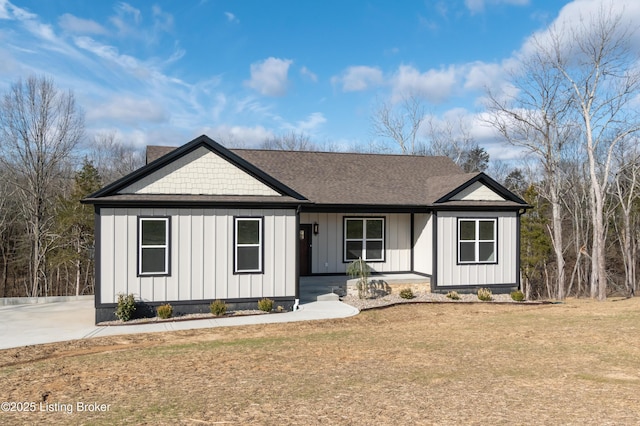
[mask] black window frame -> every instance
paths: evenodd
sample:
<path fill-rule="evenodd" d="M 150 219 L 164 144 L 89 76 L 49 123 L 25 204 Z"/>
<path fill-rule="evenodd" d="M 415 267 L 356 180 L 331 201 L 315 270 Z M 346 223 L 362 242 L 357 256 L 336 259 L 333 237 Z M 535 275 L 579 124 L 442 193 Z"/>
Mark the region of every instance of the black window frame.
<path fill-rule="evenodd" d="M 137 277 L 152 277 L 171 276 L 171 216 L 137 216 Z M 161 221 L 165 222 L 165 244 L 161 245 L 149 245 L 145 246 L 142 244 L 143 240 L 142 236 L 143 228 L 142 223 L 145 221 Z M 145 248 L 150 249 L 165 248 L 165 267 L 163 271 L 143 272 L 143 258 L 142 253 Z"/>
<path fill-rule="evenodd" d="M 245 274 L 264 274 L 264 216 L 234 216 L 233 225 L 234 230 L 233 233 L 233 273 L 238 275 Z M 242 247 L 257 246 L 254 244 L 246 244 L 238 245 L 238 221 L 257 221 L 259 224 L 259 231 L 258 233 L 260 240 L 258 244 L 258 258 L 259 264 L 257 269 L 238 269 L 238 247 Z"/>
<path fill-rule="evenodd" d="M 386 217 L 382 216 L 343 216 L 343 263 L 349 263 L 358 259 L 353 259 L 347 258 L 348 251 L 347 248 L 347 242 L 352 241 L 362 241 L 363 261 L 371 263 L 382 263 L 386 262 Z M 367 238 L 366 231 L 366 221 L 382 221 L 382 238 Z M 355 239 L 353 238 L 347 238 L 347 221 L 362 221 L 363 225 L 362 227 L 363 231 L 362 238 Z M 382 241 L 381 254 L 381 258 L 369 259 L 366 255 L 366 246 L 368 240 L 375 241 Z"/>
<path fill-rule="evenodd" d="M 487 265 L 498 264 L 498 217 L 457 217 L 456 236 L 456 259 L 458 265 Z M 492 241 L 494 250 L 494 260 L 484 261 L 479 260 L 480 252 L 480 243 L 486 243 Z M 475 238 L 472 240 L 461 240 L 461 222 L 472 222 L 475 224 L 474 228 Z M 469 243 L 470 242 L 474 242 L 474 260 L 471 261 L 461 260 L 461 242 Z M 479 227 L 481 222 L 489 222 L 493 223 L 493 240 L 480 239 L 480 231 Z"/>

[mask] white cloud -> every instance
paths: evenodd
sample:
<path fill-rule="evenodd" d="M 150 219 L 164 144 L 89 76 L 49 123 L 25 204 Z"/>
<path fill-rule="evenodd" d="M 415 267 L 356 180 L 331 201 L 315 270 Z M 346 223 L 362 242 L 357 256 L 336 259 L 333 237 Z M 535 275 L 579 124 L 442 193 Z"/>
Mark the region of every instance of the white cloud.
<path fill-rule="evenodd" d="M 257 98 L 252 96 L 241 98 L 235 100 L 234 112 L 237 114 L 242 113 L 249 113 L 264 114 L 268 113 L 270 107 L 266 106 L 260 102 Z"/>
<path fill-rule="evenodd" d="M 286 94 L 288 83 L 288 71 L 290 66 L 293 62 L 293 60 L 270 57 L 263 61 L 254 63 L 250 65 L 251 79 L 245 81 L 245 85 L 253 89 L 266 96 L 282 96 Z"/>
<path fill-rule="evenodd" d="M 83 19 L 67 13 L 59 17 L 58 23 L 63 30 L 72 33 L 95 34 L 106 34 L 107 30 L 101 25 L 93 20 Z"/>
<path fill-rule="evenodd" d="M 137 59 L 128 55 L 121 55 L 116 47 L 102 44 L 87 36 L 74 37 L 76 46 L 94 54 L 122 68 L 132 71 L 140 69 L 141 67 Z"/>
<path fill-rule="evenodd" d="M 81 36 L 73 38 L 76 46 L 94 54 L 110 65 L 117 67 L 135 77 L 140 81 L 144 81 L 145 85 L 160 85 L 173 84 L 185 87 L 189 87 L 189 85 L 178 79 L 164 74 L 153 63 L 149 64 L 130 55 L 120 54 L 118 49 L 113 46 L 102 44 L 87 36 Z M 179 50 L 173 54 L 178 57 L 170 57 L 169 60 L 176 60 L 184 53 Z M 108 69 L 109 73 L 113 79 L 113 71 Z"/>
<path fill-rule="evenodd" d="M 158 102 L 147 99 L 138 99 L 128 95 L 123 97 L 115 97 L 106 103 L 87 111 L 86 117 L 88 121 L 99 120 L 103 120 L 121 122 L 130 125 L 138 125 L 144 122 L 160 123 L 164 121 L 168 120 L 168 115 Z"/>
<path fill-rule="evenodd" d="M 351 66 L 343 72 L 341 76 L 332 78 L 332 82 L 335 84 L 342 84 L 342 89 L 344 92 L 363 91 L 383 84 L 384 80 L 382 71 L 378 67 L 360 66 Z"/>
<path fill-rule="evenodd" d="M 575 47 L 576 43 L 569 43 L 569 38 L 583 34 L 588 34 L 590 29 L 597 25 L 596 20 L 609 18 L 604 14 L 609 14 L 613 18 L 620 16 L 621 20 L 617 31 L 631 30 L 627 40 L 635 49 L 640 50 L 640 33 L 637 29 L 637 23 L 640 19 L 640 1 L 635 0 L 627 1 L 597 0 L 575 0 L 562 8 L 554 21 L 549 27 L 537 32 L 528 38 L 520 49 L 520 55 L 525 56 L 534 50 L 536 44 L 543 46 L 550 45 L 553 30 L 559 31 L 554 35 L 561 40 L 561 47 L 566 54 L 570 54 L 571 44 Z"/>
<path fill-rule="evenodd" d="M 164 12 L 159 6 L 155 5 L 152 7 L 152 11 L 154 20 L 154 27 L 156 30 L 168 32 L 172 31 L 174 26 L 174 19 L 172 13 Z"/>
<path fill-rule="evenodd" d="M 211 116 L 214 121 L 218 121 L 221 115 L 225 110 L 227 106 L 227 97 L 222 93 L 217 93 L 214 98 L 215 102 L 211 108 Z"/>
<path fill-rule="evenodd" d="M 492 87 L 496 82 L 503 78 L 504 72 L 502 65 L 497 63 L 487 63 L 479 61 L 469 65 L 469 69 L 465 77 L 464 88 L 471 90 L 483 90 L 488 87 Z"/>
<path fill-rule="evenodd" d="M 57 38 L 51 26 L 47 24 L 43 24 L 34 20 L 28 20 L 24 22 L 25 28 L 34 35 L 47 41 L 53 42 L 57 42 Z"/>
<path fill-rule="evenodd" d="M 451 66 L 445 69 L 437 70 L 432 69 L 422 73 L 414 67 L 405 65 L 401 65 L 391 79 L 392 89 L 392 101 L 396 102 L 411 94 L 423 97 L 433 103 L 441 103 L 448 99 L 452 94 L 457 82 L 457 71 L 455 67 Z"/>
<path fill-rule="evenodd" d="M 229 12 L 224 12 L 228 22 L 233 23 L 237 23 L 241 22 L 239 20 L 233 13 Z"/>
<path fill-rule="evenodd" d="M 121 2 L 115 7 L 116 15 L 109 18 L 109 20 L 118 30 L 121 35 L 136 34 L 138 30 L 137 28 L 142 19 L 142 14 L 139 10 L 124 2 Z"/>
<path fill-rule="evenodd" d="M 318 81 L 318 78 L 316 74 L 311 71 L 305 66 L 303 66 L 300 71 L 301 75 L 305 76 L 311 80 L 311 81 L 316 82 Z"/>
<path fill-rule="evenodd" d="M 249 127 L 243 126 L 222 125 L 214 127 L 202 127 L 197 134 L 206 134 L 213 139 L 227 147 L 238 148 L 247 148 L 256 147 L 260 145 L 267 139 L 274 137 L 274 133 L 262 126 Z"/>
<path fill-rule="evenodd" d="M 25 21 L 23 20 L 34 19 L 38 16 L 30 12 L 14 5 L 8 0 L 0 0 L 0 19 Z"/>
<path fill-rule="evenodd" d="M 465 5 L 469 11 L 473 14 L 480 13 L 484 11 L 487 6 L 492 6 L 504 4 L 506 5 L 521 6 L 525 6 L 529 4 L 531 0 L 465 0 Z"/>
<path fill-rule="evenodd" d="M 135 24 L 139 24 L 141 20 L 141 14 L 140 10 L 124 2 L 120 2 L 116 8 L 116 11 L 121 15 L 130 15 L 133 17 Z"/>
<path fill-rule="evenodd" d="M 19 69 L 19 65 L 8 51 L 3 48 L 0 48 L 0 57 L 4 58 L 0 63 L 0 73 L 5 74 L 13 74 Z"/>
<path fill-rule="evenodd" d="M 11 19 L 11 16 L 8 10 L 8 6 L 11 4 L 6 0 L 0 0 L 0 19 L 7 19 L 5 20 Z"/>
<path fill-rule="evenodd" d="M 287 124 L 283 125 L 283 128 L 294 131 L 295 132 L 309 134 L 307 133 L 312 133 L 319 127 L 323 124 L 327 122 L 326 118 L 324 116 L 320 111 L 312 113 L 304 120 L 297 121 L 295 125 Z"/>

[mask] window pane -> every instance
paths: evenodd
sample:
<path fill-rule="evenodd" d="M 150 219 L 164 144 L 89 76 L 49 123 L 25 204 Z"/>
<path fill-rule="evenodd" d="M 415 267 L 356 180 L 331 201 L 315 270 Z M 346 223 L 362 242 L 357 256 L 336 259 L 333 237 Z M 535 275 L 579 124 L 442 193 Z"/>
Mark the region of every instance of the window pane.
<path fill-rule="evenodd" d="M 367 241 L 366 246 L 366 254 L 367 260 L 383 260 L 383 253 L 382 249 L 383 245 L 382 241 Z"/>
<path fill-rule="evenodd" d="M 346 239 L 363 239 L 363 220 L 346 220 Z"/>
<path fill-rule="evenodd" d="M 260 225 L 258 220 L 237 220 L 237 244 L 260 244 L 260 238 L 259 231 Z"/>
<path fill-rule="evenodd" d="M 356 260 L 362 256 L 362 244 L 364 244 L 360 241 L 347 241 L 346 244 L 346 260 Z"/>
<path fill-rule="evenodd" d="M 471 242 L 460 242 L 460 255 L 459 262 L 476 262 L 475 255 L 475 243 Z"/>
<path fill-rule="evenodd" d="M 259 270 L 260 266 L 259 262 L 260 248 L 258 247 L 237 247 L 237 271 L 254 270 Z"/>
<path fill-rule="evenodd" d="M 162 248 L 142 248 L 141 253 L 141 273 L 166 273 L 165 257 L 166 249 Z"/>
<path fill-rule="evenodd" d="M 475 221 L 460 221 L 460 240 L 475 240 Z"/>
<path fill-rule="evenodd" d="M 482 240 L 493 240 L 494 238 L 494 228 L 495 222 L 493 221 L 480 221 L 479 224 L 479 235 L 480 233 L 479 239 Z"/>
<path fill-rule="evenodd" d="M 479 242 L 479 262 L 491 262 L 495 261 L 495 246 L 493 242 Z"/>
<path fill-rule="evenodd" d="M 383 220 L 368 220 L 366 227 L 366 238 L 383 238 Z"/>
<path fill-rule="evenodd" d="M 164 220 L 141 220 L 142 232 L 142 245 L 166 245 L 166 226 L 167 222 Z"/>

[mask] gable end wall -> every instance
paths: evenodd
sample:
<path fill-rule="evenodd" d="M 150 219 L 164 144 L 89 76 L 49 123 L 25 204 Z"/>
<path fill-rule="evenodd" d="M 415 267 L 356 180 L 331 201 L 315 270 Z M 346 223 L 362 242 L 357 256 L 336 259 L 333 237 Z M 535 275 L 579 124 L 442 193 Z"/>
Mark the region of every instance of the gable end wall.
<path fill-rule="evenodd" d="M 485 185 L 480 182 L 476 182 L 451 197 L 451 200 L 456 201 L 504 201 L 504 198 L 495 192 Z"/>
<path fill-rule="evenodd" d="M 119 191 L 120 194 L 147 194 L 240 195 L 279 196 L 279 193 L 247 173 L 206 148 L 200 147 L 167 165 Z"/>

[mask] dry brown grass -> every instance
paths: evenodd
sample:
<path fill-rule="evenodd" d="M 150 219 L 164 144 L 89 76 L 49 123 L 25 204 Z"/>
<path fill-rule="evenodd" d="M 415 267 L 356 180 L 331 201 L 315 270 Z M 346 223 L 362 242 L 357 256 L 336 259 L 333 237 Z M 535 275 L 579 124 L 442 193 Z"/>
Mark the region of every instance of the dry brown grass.
<path fill-rule="evenodd" d="M 111 405 L 107 413 L 0 413 L 1 424 L 72 423 L 110 424 L 123 423 L 162 424 L 398 424 L 640 424 L 640 298 L 605 303 L 571 300 L 562 305 L 526 306 L 487 304 L 426 304 L 401 306 L 365 312 L 356 317 L 339 320 L 110 337 L 0 351 L 0 401 L 40 401 L 46 393 L 48 403 L 100 402 Z"/>

